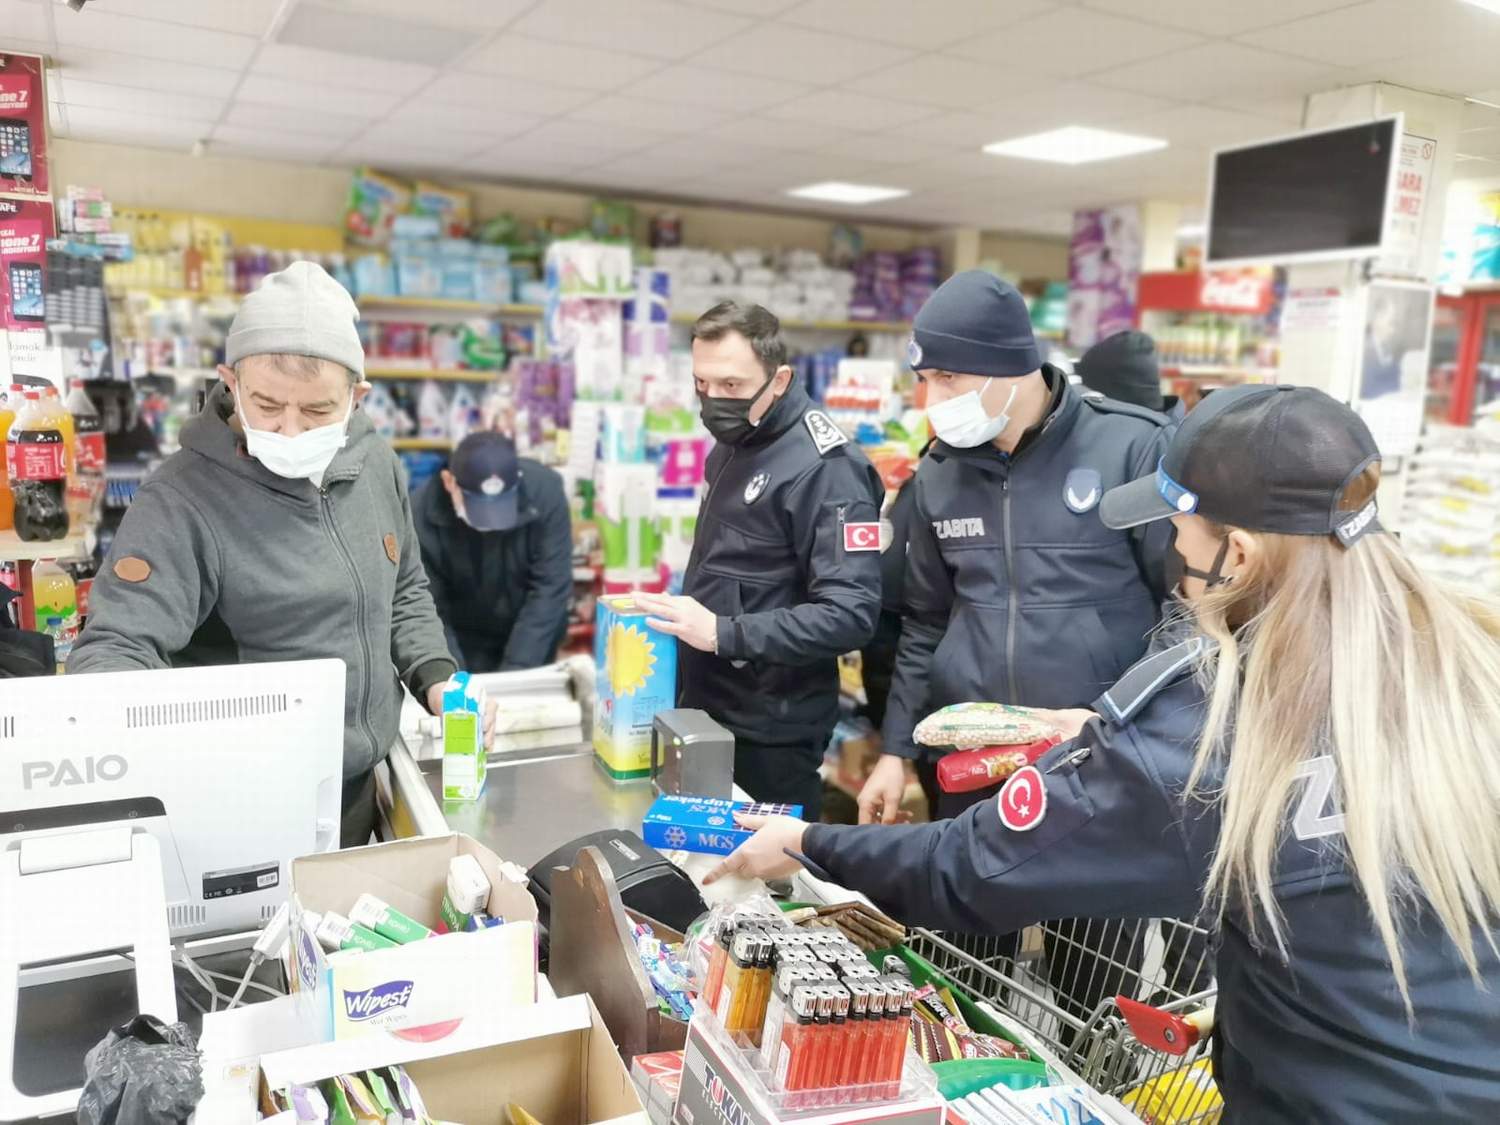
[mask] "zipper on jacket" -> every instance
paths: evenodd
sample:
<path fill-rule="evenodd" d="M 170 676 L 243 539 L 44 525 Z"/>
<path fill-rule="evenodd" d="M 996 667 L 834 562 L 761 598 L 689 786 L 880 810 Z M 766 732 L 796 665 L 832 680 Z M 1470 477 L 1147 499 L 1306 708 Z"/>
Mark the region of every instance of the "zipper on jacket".
<path fill-rule="evenodd" d="M 701 515 L 706 518 L 711 509 L 711 502 L 718 486 L 738 452 L 738 447 L 732 447 L 719 473 L 709 485 L 701 510 Z M 698 546 L 703 538 L 699 533 L 704 529 L 700 527 L 694 534 L 693 548 L 690 553 L 689 569 L 695 569 L 695 565 L 698 561 Z"/>
<path fill-rule="evenodd" d="M 368 641 L 366 615 L 365 592 L 351 554 L 338 532 L 333 516 L 327 487 L 320 487 L 319 492 L 325 525 L 349 572 L 356 595 L 357 620 L 356 625 L 363 662 L 359 708 L 359 722 L 367 737 L 374 755 L 372 765 L 380 760 L 383 748 L 378 746 L 374 731 L 369 722 L 369 709 L 373 663 Z"/>
<path fill-rule="evenodd" d="M 1020 705 L 1016 673 L 1016 638 L 1018 607 L 1018 596 L 1015 583 L 1014 552 L 1011 519 L 1011 502 L 1010 481 L 1008 473 L 1002 480 L 1002 516 L 1007 584 L 1008 608 L 1006 636 L 1006 652 L 1009 701 L 1012 705 Z"/>

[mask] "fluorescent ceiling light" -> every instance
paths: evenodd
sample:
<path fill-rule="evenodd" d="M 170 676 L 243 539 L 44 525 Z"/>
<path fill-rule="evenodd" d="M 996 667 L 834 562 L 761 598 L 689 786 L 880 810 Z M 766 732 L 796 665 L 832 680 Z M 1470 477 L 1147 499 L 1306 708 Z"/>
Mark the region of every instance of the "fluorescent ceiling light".
<path fill-rule="evenodd" d="M 1500 0 L 1465 0 L 1465 2 L 1477 7 L 1496 14 L 1500 14 Z"/>
<path fill-rule="evenodd" d="M 894 199 L 910 195 L 909 191 L 905 189 L 831 181 L 790 189 L 785 194 L 799 198 L 818 201 L 854 205 L 862 205 Z"/>
<path fill-rule="evenodd" d="M 991 155 L 1008 156 L 1073 165 L 1116 158 L 1166 148 L 1167 141 L 1159 139 L 1079 126 L 1069 126 L 1047 132 L 984 145 L 983 151 Z"/>

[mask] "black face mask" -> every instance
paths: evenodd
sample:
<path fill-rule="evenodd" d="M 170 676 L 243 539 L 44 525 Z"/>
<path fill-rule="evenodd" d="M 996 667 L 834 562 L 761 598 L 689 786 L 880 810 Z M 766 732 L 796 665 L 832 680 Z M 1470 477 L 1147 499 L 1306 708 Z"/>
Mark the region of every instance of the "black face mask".
<path fill-rule="evenodd" d="M 735 447 L 745 441 L 755 429 L 755 424 L 749 420 L 749 412 L 774 381 L 773 376 L 769 378 L 751 399 L 712 397 L 700 393 L 700 416 L 705 427 L 716 440 Z"/>
<path fill-rule="evenodd" d="M 1181 595 L 1180 585 L 1184 577 L 1193 577 L 1202 580 L 1207 588 L 1212 588 L 1231 580 L 1232 576 L 1223 575 L 1222 570 L 1230 544 L 1227 536 L 1222 539 L 1220 547 L 1215 557 L 1212 570 L 1206 572 L 1188 566 L 1176 543 L 1176 531 L 1174 527 L 1164 560 L 1164 573 L 1168 593 Z"/>

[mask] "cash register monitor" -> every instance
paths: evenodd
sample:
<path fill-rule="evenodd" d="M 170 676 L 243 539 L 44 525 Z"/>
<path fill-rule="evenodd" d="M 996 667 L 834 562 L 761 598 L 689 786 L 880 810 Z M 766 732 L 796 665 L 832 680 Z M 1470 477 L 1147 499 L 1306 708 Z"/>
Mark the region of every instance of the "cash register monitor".
<path fill-rule="evenodd" d="M 342 660 L 323 660 L 0 680 L 0 852 L 25 838 L 127 823 L 147 829 L 159 843 L 171 937 L 185 939 L 259 929 L 286 899 L 292 858 L 337 847 L 340 820 L 345 674 Z"/>

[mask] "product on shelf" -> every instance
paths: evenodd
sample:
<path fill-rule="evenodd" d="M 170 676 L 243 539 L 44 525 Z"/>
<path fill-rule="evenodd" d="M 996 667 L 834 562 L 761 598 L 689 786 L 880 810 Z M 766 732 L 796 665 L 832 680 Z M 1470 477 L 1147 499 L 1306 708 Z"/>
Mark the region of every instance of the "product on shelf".
<path fill-rule="evenodd" d="M 24 388 L 19 384 L 12 384 L 0 394 L 0 432 L 8 435 L 12 424 L 20 407 L 24 402 Z M 10 530 L 14 525 L 14 498 L 7 456 L 7 465 L 0 477 L 0 530 Z"/>
<path fill-rule="evenodd" d="M 388 244 L 396 216 L 407 211 L 411 200 L 410 187 L 399 180 L 367 168 L 356 169 L 351 186 L 345 220 L 345 233 L 350 242 L 358 246 L 382 247 Z"/>
<path fill-rule="evenodd" d="M 469 236 L 472 219 L 472 196 L 468 192 L 449 188 L 426 181 L 418 180 L 410 197 L 410 209 L 416 214 L 431 216 L 438 220 L 442 237 L 454 239 L 465 239 Z"/>
<path fill-rule="evenodd" d="M 12 422 L 7 438 L 7 470 L 14 498 L 14 527 L 22 540 L 51 540 L 66 537 L 69 528 L 65 497 L 67 462 L 63 435 L 61 407 L 44 401 L 40 391 L 24 391 L 24 404 Z"/>
<path fill-rule="evenodd" d="M 53 637 L 57 664 L 66 663 L 79 631 L 79 618 L 76 589 L 73 579 L 54 561 L 41 561 L 34 566 L 32 574 L 33 595 L 37 630 Z"/>

